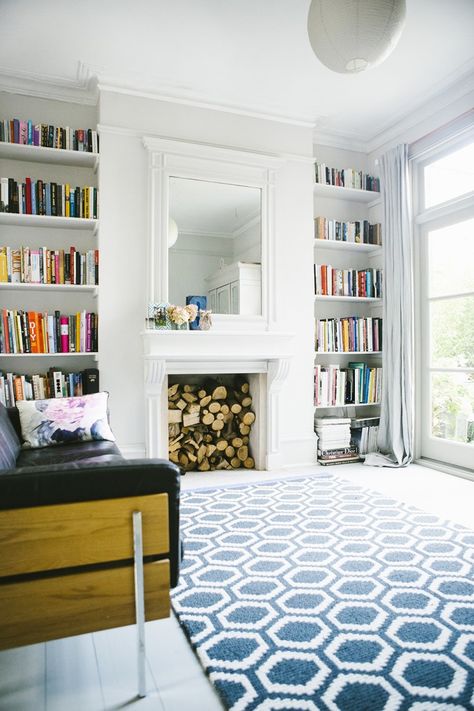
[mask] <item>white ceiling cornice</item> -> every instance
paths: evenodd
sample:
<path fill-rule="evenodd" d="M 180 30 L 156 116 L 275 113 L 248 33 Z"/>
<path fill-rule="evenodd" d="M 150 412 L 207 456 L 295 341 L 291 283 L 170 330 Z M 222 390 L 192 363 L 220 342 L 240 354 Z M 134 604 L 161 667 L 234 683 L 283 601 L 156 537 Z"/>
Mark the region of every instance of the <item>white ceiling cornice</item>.
<path fill-rule="evenodd" d="M 366 154 L 367 150 L 367 142 L 361 139 L 360 135 L 357 134 L 339 133 L 315 129 L 313 132 L 313 143 L 315 146 L 320 145 L 328 146 L 341 149 L 361 152 Z"/>
<path fill-rule="evenodd" d="M 425 95 L 421 95 L 417 105 L 409 110 L 402 111 L 398 114 L 379 132 L 368 140 L 366 144 L 368 153 L 375 151 L 404 133 L 414 126 L 452 104 L 463 97 L 474 93 L 474 60 L 465 64 L 460 72 L 456 72 L 448 77 L 451 81 L 447 83 L 446 78 Z"/>
<path fill-rule="evenodd" d="M 277 113 L 271 106 L 239 106 L 232 104 L 222 103 L 214 100 L 210 97 L 202 96 L 177 88 L 171 91 L 169 88 L 143 89 L 128 86 L 122 83 L 119 78 L 105 78 L 98 75 L 98 90 L 155 100 L 180 104 L 197 108 L 201 108 L 244 116 L 257 119 L 276 122 L 308 128 L 314 128 L 314 121 L 307 116 L 296 116 Z"/>
<path fill-rule="evenodd" d="M 40 74 L 0 66 L 0 91 L 54 100 L 91 105 L 97 105 L 98 94 L 96 80 L 85 65 L 79 62 L 75 81 L 56 76 Z"/>
<path fill-rule="evenodd" d="M 313 132 L 313 143 L 348 150 L 358 151 L 368 154 L 376 151 L 386 144 L 394 141 L 397 137 L 402 136 L 410 129 L 465 96 L 472 94 L 474 103 L 474 60 L 465 64 L 462 68 L 462 73 L 456 72 L 438 83 L 431 91 L 421 96 L 417 106 L 408 110 L 404 109 L 391 118 L 390 122 L 373 134 L 361 135 L 318 130 L 316 127 Z"/>
<path fill-rule="evenodd" d="M 276 113 L 266 106 L 237 106 L 213 101 L 176 87 L 164 87 L 151 90 L 135 88 L 121 84 L 118 77 L 101 76 L 98 68 L 79 62 L 74 80 L 51 75 L 43 75 L 0 66 L 0 91 L 62 101 L 92 105 L 96 105 L 100 91 L 104 91 L 202 108 L 313 129 L 313 143 L 365 153 L 375 152 L 421 122 L 474 90 L 474 59 L 463 65 L 460 70 L 442 78 L 437 84 L 419 98 L 417 106 L 408 110 L 404 109 L 392 117 L 390 122 L 370 133 L 366 130 L 363 134 L 328 131 L 326 118 L 311 120 L 306 116 L 293 116 Z M 308 160 L 304 156 L 293 157 Z"/>

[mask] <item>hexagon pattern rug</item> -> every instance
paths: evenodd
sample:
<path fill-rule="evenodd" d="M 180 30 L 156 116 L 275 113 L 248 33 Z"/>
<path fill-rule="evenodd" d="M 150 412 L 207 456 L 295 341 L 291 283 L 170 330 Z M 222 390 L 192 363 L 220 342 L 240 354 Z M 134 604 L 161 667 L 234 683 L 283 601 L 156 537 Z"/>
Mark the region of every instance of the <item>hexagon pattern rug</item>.
<path fill-rule="evenodd" d="M 181 511 L 185 550 L 181 581 L 173 596 L 173 609 L 226 708 L 238 711 L 465 711 L 474 707 L 474 533 L 381 494 L 364 489 L 330 475 L 184 493 Z"/>

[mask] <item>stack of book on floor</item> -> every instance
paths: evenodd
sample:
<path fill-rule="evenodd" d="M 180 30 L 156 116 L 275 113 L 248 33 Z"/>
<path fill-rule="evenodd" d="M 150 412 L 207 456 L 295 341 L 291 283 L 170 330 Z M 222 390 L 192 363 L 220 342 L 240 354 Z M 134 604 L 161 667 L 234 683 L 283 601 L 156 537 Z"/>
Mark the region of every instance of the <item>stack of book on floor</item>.
<path fill-rule="evenodd" d="M 358 447 L 360 455 L 366 455 L 367 453 L 377 451 L 377 440 L 380 418 L 378 417 L 359 417 L 351 419 L 351 440 L 352 444 Z"/>
<path fill-rule="evenodd" d="M 343 464 L 347 463 L 356 462 L 360 460 L 357 446 L 351 444 L 351 418 L 322 417 L 314 420 L 315 431 L 318 436 L 318 462 L 323 465 Z"/>

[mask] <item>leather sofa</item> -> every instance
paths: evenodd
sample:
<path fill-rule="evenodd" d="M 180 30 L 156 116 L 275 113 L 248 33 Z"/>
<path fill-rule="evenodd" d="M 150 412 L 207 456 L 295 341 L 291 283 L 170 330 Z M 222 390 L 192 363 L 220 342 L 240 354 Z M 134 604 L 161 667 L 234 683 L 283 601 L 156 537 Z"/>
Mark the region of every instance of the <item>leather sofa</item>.
<path fill-rule="evenodd" d="M 180 468 L 166 460 L 125 460 L 114 443 L 103 441 L 85 442 L 35 449 L 21 449 L 18 411 L 0 406 L 0 577 L 0 650 L 12 647 L 130 624 L 138 621 L 136 600 L 143 595 L 146 620 L 170 616 L 170 589 L 178 582 L 181 550 L 179 528 Z M 141 568 L 144 591 L 140 592 L 139 577 Z"/>

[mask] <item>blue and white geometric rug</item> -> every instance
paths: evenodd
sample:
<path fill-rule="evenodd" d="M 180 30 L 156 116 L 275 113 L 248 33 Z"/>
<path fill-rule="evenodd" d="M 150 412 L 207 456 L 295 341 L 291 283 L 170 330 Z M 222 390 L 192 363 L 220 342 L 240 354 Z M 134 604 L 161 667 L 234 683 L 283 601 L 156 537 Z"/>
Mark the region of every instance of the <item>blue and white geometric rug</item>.
<path fill-rule="evenodd" d="M 181 510 L 185 552 L 180 584 L 173 596 L 173 607 L 202 664 L 228 709 L 235 711 L 464 711 L 474 708 L 474 533 L 377 493 L 348 483 L 328 473 L 315 477 L 184 493 Z"/>

